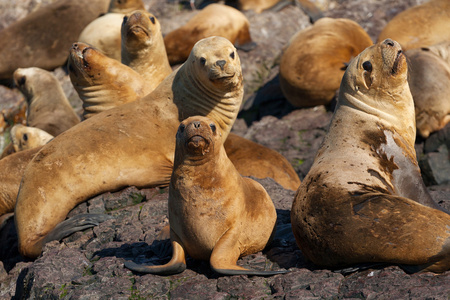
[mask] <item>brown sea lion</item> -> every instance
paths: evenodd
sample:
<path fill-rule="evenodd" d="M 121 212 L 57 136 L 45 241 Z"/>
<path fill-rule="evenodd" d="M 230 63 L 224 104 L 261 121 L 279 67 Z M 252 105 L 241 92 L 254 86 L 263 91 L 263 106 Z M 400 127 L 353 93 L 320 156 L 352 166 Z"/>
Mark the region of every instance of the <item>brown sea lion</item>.
<path fill-rule="evenodd" d="M 29 149 L 44 145 L 49 141 L 55 137 L 41 129 L 34 127 L 25 126 L 20 124 L 15 124 L 12 128 L 10 132 L 10 136 L 16 153 L 18 152 Z"/>
<path fill-rule="evenodd" d="M 444 60 L 450 51 L 450 41 L 433 46 L 409 50 L 405 54 L 408 59 L 410 66 L 408 81 L 415 105 L 417 131 L 422 137 L 427 138 L 433 132 L 442 129 L 446 124 L 450 122 L 450 61 Z"/>
<path fill-rule="evenodd" d="M 292 166 L 287 159 L 276 151 L 242 137 L 233 133 L 230 133 L 224 144 L 225 150 L 227 155 L 242 176 L 251 176 L 262 179 L 268 177 L 272 178 L 284 188 L 296 191 L 300 184 L 300 179 Z"/>
<path fill-rule="evenodd" d="M 142 76 L 147 83 L 148 88 L 152 90 L 162 82 L 172 71 L 169 63 L 159 22 L 155 16 L 143 10 L 138 10 L 127 15 L 124 19 L 121 30 L 122 38 L 122 51 L 121 62 L 130 67 Z"/>
<path fill-rule="evenodd" d="M 209 5 L 193 17 L 183 26 L 169 33 L 164 37 L 164 41 L 169 61 L 171 65 L 184 62 L 188 57 L 191 50 L 194 45 L 198 40 L 211 36 L 220 36 L 226 38 L 238 47 L 242 49 L 248 50 L 252 49 L 255 45 L 251 40 L 249 28 L 249 22 L 245 16 L 238 10 L 226 5 L 218 4 L 214 3 Z"/>
<path fill-rule="evenodd" d="M 127 1 L 111 0 L 108 12 L 89 23 L 83 30 L 76 41 L 86 43 L 93 46 L 103 52 L 107 56 L 115 59 L 119 61 L 121 60 L 121 28 L 123 19 L 126 14 L 139 9 L 146 10 L 142 0 Z"/>
<path fill-rule="evenodd" d="M 340 89 L 338 103 L 327 134 L 310 170 L 298 189 L 291 209 L 291 219 L 294 235 L 303 254 L 317 265 L 335 268 L 362 263 L 387 263 L 398 264 L 410 271 L 427 271 L 442 272 L 450 269 L 450 216 L 431 199 L 422 180 L 416 158 L 414 144 L 416 135 L 414 105 L 407 81 L 407 62 L 399 44 L 392 40 L 388 39 L 366 49 L 350 63 L 344 75 Z"/>
<path fill-rule="evenodd" d="M 279 75 L 281 88 L 284 95 L 291 104 L 297 107 L 309 107 L 328 104 L 334 97 L 339 87 L 347 63 L 367 47 L 373 44 L 367 33 L 356 22 L 346 19 L 322 18 L 312 26 L 298 32 L 292 37 L 284 50 L 281 58 Z"/>
<path fill-rule="evenodd" d="M 78 1 L 66 0 L 59 0 L 42 7 L 4 29 L 0 31 L 0 40 L 9 42 L 7 47 L 1 47 L 0 54 L 0 79 L 7 79 L 12 77 L 14 71 L 18 68 L 37 67 L 50 70 L 63 65 L 67 58 L 67 50 L 70 46 L 78 37 L 83 28 L 102 13 L 107 11 L 109 0 L 82 0 Z"/>
<path fill-rule="evenodd" d="M 150 94 L 133 102 L 122 105 L 89 118 L 54 139 L 43 147 L 26 168 L 17 200 L 15 211 L 15 220 L 19 241 L 19 251 L 26 257 L 36 257 L 40 254 L 44 243 L 53 239 L 58 239 L 91 224 L 91 220 L 72 218 L 62 223 L 69 211 L 78 204 L 98 194 L 108 191 L 118 190 L 127 186 L 146 187 L 168 185 L 173 166 L 175 143 L 175 134 L 181 120 L 193 115 L 205 115 L 215 122 L 222 131 L 222 138 L 226 138 L 236 118 L 243 96 L 242 74 L 239 57 L 234 46 L 226 38 L 212 37 L 200 41 L 195 45 L 187 62 L 171 74 Z"/>
<path fill-rule="evenodd" d="M 450 1 L 446 0 L 431 0 L 422 4 L 410 8 L 398 14 L 387 24 L 378 37 L 378 42 L 382 41 L 387 38 L 394 39 L 400 43 L 404 51 L 415 48 L 430 46 L 441 42 L 450 40 Z"/>
<path fill-rule="evenodd" d="M 24 95 L 28 104 L 27 113 L 27 126 L 39 128 L 54 136 L 56 136 L 68 129 L 79 123 L 80 119 L 68 101 L 60 84 L 55 76 L 51 72 L 38 68 L 33 67 L 31 68 L 19 68 L 14 73 L 14 80 L 16 85 Z"/>
<path fill-rule="evenodd" d="M 139 265 L 130 261 L 124 262 L 127 268 L 139 272 L 166 275 L 180 273 L 186 269 L 186 253 L 195 259 L 209 261 L 212 269 L 219 274 L 232 275 L 244 274 L 251 275 L 276 275 L 287 271 L 258 271 L 246 269 L 236 264 L 238 258 L 263 250 L 270 241 L 274 232 L 277 217 L 274 205 L 270 197 L 262 186 L 252 179 L 242 177 L 228 158 L 224 148 L 220 130 L 213 121 L 205 117 L 193 116 L 181 122 L 176 137 L 176 144 L 174 166 L 169 187 L 168 209 L 169 213 L 170 235 L 173 251 L 172 259 L 166 265 L 154 266 Z"/>
<path fill-rule="evenodd" d="M 131 102 L 148 94 L 151 90 L 142 77 L 136 71 L 116 60 L 105 55 L 95 48 L 84 43 L 79 42 L 73 44 L 70 52 L 68 64 L 69 73 L 72 84 L 83 102 L 83 116 L 85 119 L 99 112 L 104 111 L 125 103 Z"/>

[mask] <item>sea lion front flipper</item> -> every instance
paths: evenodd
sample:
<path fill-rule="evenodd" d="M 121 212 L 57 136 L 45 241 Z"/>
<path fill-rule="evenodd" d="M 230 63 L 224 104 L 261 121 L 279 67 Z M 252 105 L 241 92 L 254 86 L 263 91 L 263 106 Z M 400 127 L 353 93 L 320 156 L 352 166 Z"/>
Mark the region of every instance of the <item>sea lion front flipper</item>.
<path fill-rule="evenodd" d="M 44 244 L 51 241 L 55 240 L 59 240 L 72 234 L 76 232 L 97 226 L 101 223 L 114 217 L 106 214 L 79 214 L 60 223 L 46 236 L 44 240 Z"/>
<path fill-rule="evenodd" d="M 171 232 L 172 246 L 173 250 L 173 254 L 171 260 L 167 263 L 163 265 L 145 265 L 137 264 L 131 261 L 125 261 L 125 267 L 135 272 L 152 274 L 161 275 L 168 275 L 177 274 L 182 272 L 186 269 L 186 265 L 185 252 L 183 246 L 179 243 L 180 240 L 176 234 L 172 231 Z"/>
<path fill-rule="evenodd" d="M 256 48 L 257 44 L 255 42 L 251 41 L 244 44 L 236 44 L 235 47 L 239 50 L 241 50 L 245 52 L 248 52 Z"/>
<path fill-rule="evenodd" d="M 232 228 L 224 234 L 216 244 L 212 252 L 210 259 L 210 265 L 213 270 L 218 273 L 224 275 L 244 275 L 265 276 L 269 276 L 290 272 L 286 270 L 274 271 L 267 271 L 251 270 L 238 266 L 236 263 L 240 255 L 240 251 L 238 243 L 238 235 L 234 233 Z"/>

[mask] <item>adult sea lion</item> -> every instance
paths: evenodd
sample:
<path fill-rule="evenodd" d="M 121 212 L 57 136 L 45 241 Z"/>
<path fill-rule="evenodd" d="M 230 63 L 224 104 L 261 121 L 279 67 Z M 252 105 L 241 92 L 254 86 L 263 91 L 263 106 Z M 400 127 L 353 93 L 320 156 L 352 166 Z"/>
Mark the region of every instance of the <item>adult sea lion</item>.
<path fill-rule="evenodd" d="M 60 84 L 56 78 L 51 72 L 35 67 L 29 68 L 19 68 L 14 73 L 14 80 L 16 85 L 24 95 L 28 104 L 27 113 L 27 126 L 34 127 L 41 129 L 54 136 L 56 136 L 68 129 L 79 123 L 80 119 L 71 106 Z"/>
<path fill-rule="evenodd" d="M 238 10 L 229 6 L 215 3 L 209 5 L 193 17 L 183 26 L 169 33 L 164 37 L 164 41 L 169 61 L 171 65 L 184 62 L 187 58 L 193 46 L 199 40 L 211 36 L 220 36 L 226 38 L 238 47 L 244 50 L 251 50 L 255 45 L 251 40 L 249 28 L 249 22 L 245 15 Z"/>
<path fill-rule="evenodd" d="M 249 270 L 236 264 L 239 257 L 262 251 L 270 241 L 273 235 L 277 217 L 274 205 L 270 197 L 262 186 L 252 179 L 242 177 L 228 158 L 224 148 L 220 128 L 211 120 L 205 117 L 193 116 L 181 122 L 177 133 L 174 166 L 169 187 L 168 209 L 169 213 L 170 235 L 173 251 L 172 259 L 166 265 L 154 266 L 139 265 L 130 261 L 124 262 L 127 268 L 139 272 L 166 275 L 180 273 L 186 269 L 186 253 L 195 259 L 209 261 L 212 269 L 219 274 L 232 275 L 244 274 L 251 275 L 274 275 L 286 272 L 284 271 L 261 271 Z"/>
<path fill-rule="evenodd" d="M 312 26 L 298 32 L 291 38 L 283 52 L 280 63 L 279 79 L 282 91 L 287 100 L 296 107 L 309 107 L 327 104 L 334 98 L 340 84 L 347 63 L 367 47 L 373 44 L 368 34 L 356 22 L 346 19 L 321 18 Z"/>
<path fill-rule="evenodd" d="M 4 29 L 0 31 L 0 40 L 4 41 L 8 41 L 7 47 L 1 47 L 0 54 L 0 79 L 9 79 L 17 68 L 37 67 L 50 70 L 63 65 L 67 58 L 67 50 L 70 46 L 78 37 L 83 28 L 102 13 L 107 11 L 109 0 L 82 0 L 78 1 L 66 0 L 59 0 L 42 7 Z"/>
<path fill-rule="evenodd" d="M 16 153 L 18 152 L 29 149 L 44 145 L 49 141 L 55 137 L 45 131 L 41 129 L 34 127 L 25 126 L 21 124 L 17 124 L 12 127 L 10 132 L 10 136 Z"/>
<path fill-rule="evenodd" d="M 382 41 L 387 38 L 394 39 L 400 43 L 404 51 L 415 48 L 430 46 L 441 42 L 450 40 L 450 1 L 446 0 L 431 0 L 422 4 L 410 8 L 396 15 L 385 27 L 378 36 L 378 42 Z"/>
<path fill-rule="evenodd" d="M 112 0 L 107 13 L 90 22 L 83 30 L 76 41 L 82 42 L 91 45 L 100 50 L 107 56 L 120 61 L 121 59 L 121 27 L 124 16 L 128 13 L 140 9 L 145 10 L 145 6 L 141 0 L 129 1 Z"/>
<path fill-rule="evenodd" d="M 72 84 L 83 102 L 83 116 L 85 119 L 96 113 L 133 101 L 146 95 L 152 90 L 138 73 L 129 67 L 116 60 L 105 55 L 95 48 L 84 43 L 79 42 L 73 44 L 70 50 L 68 65 L 69 73 Z"/>
<path fill-rule="evenodd" d="M 130 67 L 143 77 L 147 84 L 148 88 L 152 90 L 157 87 L 162 80 L 172 73 L 172 69 L 169 63 L 165 47 L 160 24 L 156 17 L 150 13 L 142 10 L 138 10 L 126 15 L 121 28 L 122 41 L 121 62 Z"/>
<path fill-rule="evenodd" d="M 82 228 L 88 221 L 81 220 L 74 229 L 74 224 L 79 221 L 76 217 L 61 223 L 69 211 L 78 204 L 98 194 L 108 191 L 118 190 L 127 186 L 146 187 L 165 185 L 169 183 L 172 170 L 175 145 L 175 134 L 181 120 L 193 115 L 205 115 L 215 122 L 222 131 L 222 139 L 226 138 L 236 118 L 243 96 L 242 74 L 239 57 L 234 46 L 226 38 L 216 37 L 200 40 L 194 47 L 188 60 L 168 77 L 150 94 L 133 102 L 122 105 L 94 116 L 84 121 L 60 135 L 44 146 L 28 165 L 23 176 L 15 210 L 15 222 L 18 234 L 20 254 L 29 257 L 37 257 L 41 252 L 43 244 L 52 239 L 58 239 L 77 230 L 78 225 Z"/>
<path fill-rule="evenodd" d="M 291 218 L 294 235 L 303 254 L 317 265 L 335 268 L 361 263 L 381 262 L 399 264 L 411 271 L 423 270 L 437 272 L 442 272 L 450 268 L 450 216 L 431 199 L 422 180 L 416 158 L 414 144 L 416 135 L 414 105 L 407 81 L 407 62 L 398 43 L 389 39 L 368 48 L 350 62 L 341 84 L 338 103 L 327 134 L 310 170 L 298 189 L 291 209 Z"/>
<path fill-rule="evenodd" d="M 408 50 L 405 54 L 408 58 L 410 66 L 408 80 L 415 106 L 417 131 L 422 137 L 427 138 L 433 132 L 442 129 L 446 124 L 450 122 L 450 62 L 443 59 L 447 57 L 450 51 L 450 42 L 444 42 L 437 45 Z"/>

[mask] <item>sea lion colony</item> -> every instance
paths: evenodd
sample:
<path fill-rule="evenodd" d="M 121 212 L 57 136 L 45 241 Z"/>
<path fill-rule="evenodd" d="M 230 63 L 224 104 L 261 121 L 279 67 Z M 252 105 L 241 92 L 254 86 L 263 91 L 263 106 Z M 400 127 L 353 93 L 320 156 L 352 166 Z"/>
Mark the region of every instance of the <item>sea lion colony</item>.
<path fill-rule="evenodd" d="M 448 213 L 435 204 L 424 188 L 414 151 L 415 125 L 413 102 L 406 78 L 408 68 L 400 45 L 393 40 L 385 39 L 364 51 L 351 61 L 341 62 L 349 65 L 342 80 L 338 104 L 329 132 L 317 156 L 312 170 L 298 190 L 291 212 L 294 233 L 299 246 L 307 257 L 317 264 L 329 267 L 338 267 L 367 262 L 384 262 L 400 264 L 413 271 L 426 270 L 441 272 L 450 269 L 449 239 L 447 229 L 450 224 Z M 38 153 L 27 170 L 20 190 L 15 213 L 22 254 L 35 258 L 40 254 L 43 243 L 80 229 L 70 227 L 74 224 L 62 222 L 67 212 L 77 204 L 98 193 L 128 185 L 147 186 L 147 182 L 138 173 L 139 180 L 123 183 L 100 189 L 95 188 L 82 197 L 79 189 L 58 191 L 55 195 L 74 194 L 63 203 L 63 213 L 56 218 L 48 213 L 52 208 L 52 203 L 38 204 L 30 199 L 39 191 L 41 197 L 46 197 L 57 190 L 58 180 L 73 175 L 74 170 L 71 166 L 55 177 L 55 171 L 48 167 L 51 159 L 56 166 L 65 165 L 64 158 L 76 152 L 81 154 L 85 151 L 76 144 L 75 151 L 71 148 L 81 135 L 93 128 L 107 130 L 115 125 L 126 134 L 143 124 L 131 122 L 129 130 L 122 122 L 129 122 L 119 107 L 94 117 L 77 125 L 39 150 L 24 151 L 25 162 Z M 226 103 L 222 108 L 194 109 L 182 101 L 183 95 L 178 91 L 188 92 L 176 86 L 185 84 L 191 73 L 200 74 L 198 83 L 213 82 L 204 90 L 213 97 L 223 85 L 223 78 L 227 79 L 232 75 L 222 75 L 202 73 L 202 66 L 213 67 L 221 72 L 239 58 L 234 49 L 221 46 L 218 56 L 210 46 L 196 48 L 191 52 L 192 62 L 188 61 L 183 65 L 187 72 L 176 70 L 149 96 L 144 97 L 157 103 L 137 104 L 127 104 L 123 109 L 133 111 L 136 107 L 143 110 L 139 113 L 152 110 L 152 106 L 167 108 L 172 112 L 157 121 L 167 120 L 172 128 L 188 117 L 200 114 L 208 116 L 223 136 L 218 143 L 222 146 L 237 115 L 237 108 L 229 109 L 230 103 Z M 372 216 L 380 225 L 372 241 L 369 234 L 363 234 L 364 239 L 355 240 L 351 230 L 371 230 L 373 223 L 362 223 L 355 218 L 358 213 Z M 168 164 L 157 167 L 155 173 L 163 172 L 166 180 L 156 179 L 155 185 L 167 184 L 172 171 L 171 154 L 175 152 L 175 142 L 169 143 L 161 148 L 173 149 L 162 160 L 168 159 Z M 222 99 L 233 98 L 232 105 L 239 107 L 242 96 L 242 76 L 233 81 L 231 90 L 238 93 L 228 98 L 226 88 L 217 96 Z M 92 155 L 96 155 L 98 146 L 103 144 L 105 149 L 126 143 L 132 145 L 137 138 L 109 143 L 98 135 L 96 142 L 89 146 Z M 353 206 L 353 213 L 333 209 L 335 197 L 344 193 L 342 200 L 349 198 Z M 191 245 L 192 239 L 183 242 L 179 239 L 179 223 L 174 231 L 172 243 L 187 244 L 187 254 L 202 251 Z M 353 179 L 347 165 L 357 168 L 363 175 L 376 182 L 372 185 Z M 77 220 L 83 229 L 103 221 L 105 216 L 95 216 L 87 221 L 83 215 Z M 5 181 L 21 177 L 27 164 L 18 162 L 19 169 L 12 169 L 10 177 L 1 171 Z M 326 227 L 340 218 L 346 218 L 342 223 L 348 225 L 348 229 L 334 227 L 339 236 L 328 233 Z M 405 235 L 415 235 L 414 239 L 402 240 L 393 235 L 391 228 L 402 226 Z M 433 223 L 432 229 L 412 220 L 423 215 Z M 389 250 L 382 244 L 379 249 L 371 246 L 380 242 L 379 236 L 386 245 L 397 244 L 400 250 Z M 181 180 L 188 196 L 194 198 L 192 184 Z M 168 87 L 176 87 L 169 103 L 159 100 L 168 96 Z M 13 192 L 2 192 L 9 196 L 0 203 L 11 206 Z M 92 185 L 81 170 L 77 175 L 84 185 Z M 130 165 L 129 172 L 147 162 L 147 158 Z M 49 179 L 36 178 L 43 169 L 49 169 Z M 112 160 L 110 172 L 123 172 Z M 413 242 L 414 250 L 402 250 L 401 246 Z M 341 166 L 330 170 L 330 165 L 341 165 L 349 152 L 351 157 Z M 37 214 L 44 218 L 36 223 L 29 222 Z M 252 252 L 243 251 L 226 264 L 234 264 L 239 255 Z M 178 268 L 181 257 L 179 252 L 174 253 Z M 46 181 L 50 189 L 42 189 L 41 181 Z M 344 132 L 349 132 L 349 139 L 340 140 Z M 387 107 L 379 108 L 379 100 L 385 101 Z M 382 216 L 386 212 L 400 216 L 397 220 L 390 215 Z M 220 273 L 222 269 L 215 264 L 210 265 Z M 212 128 L 208 121 L 201 120 L 203 125 Z M 204 259 L 213 254 L 193 256 Z M 340 243 L 349 236 L 348 245 Z M 99 174 L 94 171 L 87 175 L 95 177 Z M 357 117 L 358 126 L 351 123 L 355 121 L 353 114 Z M 183 196 L 172 194 L 171 198 L 176 199 Z M 52 226 L 56 226 L 60 232 L 54 233 Z M 191 128 L 195 122 L 183 125 Z M 174 102 L 179 109 L 170 108 Z M 19 78 L 19 85 L 27 82 Z M 437 241 L 434 234 L 438 234 L 441 240 Z M 168 190 L 173 192 L 178 188 L 172 187 Z M 265 247 L 257 246 L 255 252 Z M 367 155 L 370 159 L 358 159 Z M 90 163 L 81 161 L 80 166 Z M 348 181 L 341 186 L 340 180 Z M 62 144 L 66 150 L 58 149 Z M 353 154 L 356 146 L 358 155 Z M 175 111 L 176 118 L 170 116 Z M 111 117 L 114 121 L 104 121 Z M 99 161 L 91 158 L 91 163 Z M 199 94 L 193 89 L 190 93 Z M 0 163 L 7 162 L 5 157 Z M 355 190 L 359 186 L 363 191 Z M 418 228 L 423 231 L 415 233 Z M 48 222 L 55 224 L 49 227 Z"/>

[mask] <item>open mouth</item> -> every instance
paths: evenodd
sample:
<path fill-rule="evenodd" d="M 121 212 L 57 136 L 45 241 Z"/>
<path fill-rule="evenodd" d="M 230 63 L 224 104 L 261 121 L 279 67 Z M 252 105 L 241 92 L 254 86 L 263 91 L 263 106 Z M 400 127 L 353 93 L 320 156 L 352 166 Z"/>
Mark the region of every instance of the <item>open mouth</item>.
<path fill-rule="evenodd" d="M 393 64 L 392 70 L 391 71 L 392 75 L 395 75 L 397 73 L 399 64 L 401 59 L 402 59 L 403 55 L 402 49 L 401 51 L 400 49 L 397 53 L 396 58 Z"/>

